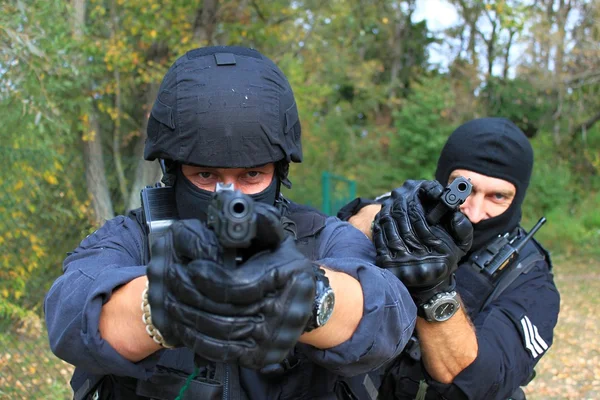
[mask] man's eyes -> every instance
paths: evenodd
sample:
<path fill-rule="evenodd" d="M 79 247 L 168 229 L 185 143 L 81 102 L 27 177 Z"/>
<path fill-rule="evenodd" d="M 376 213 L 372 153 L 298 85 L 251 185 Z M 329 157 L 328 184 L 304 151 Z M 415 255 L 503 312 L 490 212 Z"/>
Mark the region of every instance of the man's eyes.
<path fill-rule="evenodd" d="M 508 196 L 504 194 L 500 193 L 495 193 L 494 195 L 494 199 L 499 200 L 507 200 L 508 198 Z"/>
<path fill-rule="evenodd" d="M 259 177 L 259 176 L 263 174 L 262 172 L 258 171 L 249 171 L 245 173 L 239 178 L 252 179 L 254 179 Z M 199 171 L 201 172 L 197 172 L 197 176 L 202 179 L 207 179 L 205 180 L 217 178 L 216 177 L 214 173 L 206 171 Z"/>
<path fill-rule="evenodd" d="M 198 176 L 204 179 L 209 179 L 214 175 L 210 172 L 202 171 L 197 173 Z"/>

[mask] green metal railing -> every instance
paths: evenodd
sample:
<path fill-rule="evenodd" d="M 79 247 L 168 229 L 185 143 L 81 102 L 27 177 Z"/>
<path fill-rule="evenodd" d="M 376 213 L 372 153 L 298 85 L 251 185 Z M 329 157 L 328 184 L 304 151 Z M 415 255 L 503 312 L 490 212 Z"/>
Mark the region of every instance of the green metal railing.
<path fill-rule="evenodd" d="M 335 215 L 339 210 L 341 208 L 356 197 L 356 181 L 348 179 L 342 176 L 336 175 L 325 171 L 322 175 L 322 211 L 328 215 Z"/>

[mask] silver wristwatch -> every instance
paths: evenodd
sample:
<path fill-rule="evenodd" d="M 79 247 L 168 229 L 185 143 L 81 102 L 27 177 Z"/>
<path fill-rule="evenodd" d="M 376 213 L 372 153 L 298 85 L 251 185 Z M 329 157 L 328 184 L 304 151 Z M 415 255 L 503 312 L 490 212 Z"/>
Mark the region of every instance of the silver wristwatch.
<path fill-rule="evenodd" d="M 458 297 L 457 291 L 452 291 L 450 292 L 445 292 L 439 293 L 422 306 L 422 313 L 425 319 L 430 322 L 442 322 L 449 319 L 457 312 L 460 307 L 460 303 Z"/>
<path fill-rule="evenodd" d="M 312 314 L 305 329 L 305 332 L 309 332 L 326 324 L 332 315 L 335 303 L 335 296 L 334 292 L 330 286 L 328 278 L 325 275 L 323 269 L 315 265 L 316 288 Z"/>

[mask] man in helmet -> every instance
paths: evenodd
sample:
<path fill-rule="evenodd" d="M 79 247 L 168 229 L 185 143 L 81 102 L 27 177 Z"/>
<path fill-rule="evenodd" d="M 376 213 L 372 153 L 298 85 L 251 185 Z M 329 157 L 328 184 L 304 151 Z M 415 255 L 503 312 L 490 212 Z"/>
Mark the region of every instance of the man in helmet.
<path fill-rule="evenodd" d="M 284 199 L 279 192 L 282 184 L 289 187 L 288 163 L 301 162 L 300 123 L 291 87 L 278 67 L 256 50 L 237 47 L 210 47 L 193 50 L 177 60 L 164 77 L 149 120 L 145 159 L 163 161 L 165 168 L 164 182 L 173 188 L 178 219 L 148 250 L 148 236 L 139 210 L 113 219 L 87 238 L 64 260 L 64 274 L 55 281 L 46 298 L 45 309 L 51 349 L 61 358 L 77 366 L 71 382 L 76 398 L 159 399 L 189 398 L 208 399 L 326 399 L 345 396 L 345 384 L 340 377 L 356 375 L 378 367 L 401 352 L 414 327 L 415 308 L 404 285 L 389 272 L 373 266 L 375 253 L 367 237 L 350 225 Z M 257 234 L 241 263 L 234 270 L 223 265 L 223 250 L 214 232 L 206 227 L 207 207 L 217 183 L 230 184 L 253 198 L 258 221 Z"/>
<path fill-rule="evenodd" d="M 533 151 L 527 138 L 517 126 L 503 118 L 481 118 L 467 122 L 456 129 L 448 139 L 440 155 L 434 181 L 410 181 L 374 202 L 358 199 L 346 207 L 339 215 L 355 224 L 372 237 L 378 252 L 377 265 L 393 271 L 405 283 L 419 309 L 415 335 L 395 362 L 388 366 L 378 396 L 383 399 L 525 399 L 520 387 L 532 380 L 534 367 L 551 346 L 558 315 L 560 297 L 553 280 L 549 255 L 535 239 L 524 242 L 525 231 L 520 227 L 522 203 L 525 197 L 533 167 Z M 471 194 L 456 212 L 452 212 L 439 223 L 428 224 L 426 217 L 437 203 L 445 185 L 460 176 L 468 178 L 473 186 Z M 514 248 L 525 243 L 512 262 L 499 262 L 509 243 Z M 473 225 L 472 248 L 466 245 L 462 224 L 466 216 Z"/>

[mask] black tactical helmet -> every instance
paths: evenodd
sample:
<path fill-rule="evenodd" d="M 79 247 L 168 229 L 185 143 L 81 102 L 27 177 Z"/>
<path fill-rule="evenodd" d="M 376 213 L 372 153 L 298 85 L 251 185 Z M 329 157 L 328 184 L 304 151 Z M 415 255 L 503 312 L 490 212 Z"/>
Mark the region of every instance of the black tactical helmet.
<path fill-rule="evenodd" d="M 302 161 L 301 130 L 296 104 L 292 90 L 285 76 L 273 62 L 255 50 L 240 47 L 217 46 L 191 50 L 173 64 L 163 79 L 149 119 L 144 155 L 146 160 L 164 159 L 176 163 L 226 168 L 246 168 L 279 161 L 284 164 Z"/>

